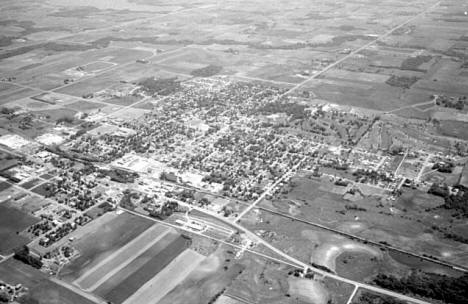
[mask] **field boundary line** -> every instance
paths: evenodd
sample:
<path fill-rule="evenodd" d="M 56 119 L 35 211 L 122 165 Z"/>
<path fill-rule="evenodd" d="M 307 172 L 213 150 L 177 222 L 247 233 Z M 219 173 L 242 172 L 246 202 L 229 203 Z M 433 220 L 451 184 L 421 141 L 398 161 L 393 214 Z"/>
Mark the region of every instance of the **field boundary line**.
<path fill-rule="evenodd" d="M 353 291 L 348 300 L 346 304 L 351 304 L 359 288 L 359 286 L 355 286 Z"/>
<path fill-rule="evenodd" d="M 146 304 L 156 304 L 163 298 L 190 274 L 206 257 L 195 251 L 190 249 L 186 249 L 174 258 L 171 262 L 144 284 L 125 300 L 121 304 L 138 304 L 142 303 L 140 297 L 147 295 L 151 295 L 153 296 L 150 302 Z M 177 269 L 178 266 L 186 257 L 191 259 L 189 264 L 178 272 L 172 271 Z M 167 286 L 163 286 L 162 291 L 160 290 L 161 286 L 154 286 L 159 281 L 165 278 L 167 276 L 172 278 L 167 280 Z M 159 295 L 147 294 L 156 288 Z M 195 254 L 196 256 L 190 255 Z"/>
<path fill-rule="evenodd" d="M 162 225 L 154 225 L 141 234 L 130 242 L 113 253 L 84 274 L 79 278 L 72 283 L 79 286 L 81 283 L 101 267 L 110 262 L 116 257 L 126 250 L 132 247 L 136 243 L 140 241 L 160 227 Z M 167 227 L 163 228 L 167 228 L 159 235 L 148 244 L 144 245 L 139 251 L 129 258 L 123 263 L 115 268 L 111 271 L 112 275 L 135 259 L 136 256 L 138 256 L 171 231 L 171 229 Z M 82 289 L 89 291 L 95 290 L 93 288 L 97 283 L 101 284 L 102 278 L 95 283 L 91 287 Z M 123 264 L 127 264 L 123 266 Z"/>
<path fill-rule="evenodd" d="M 64 281 L 58 279 L 54 277 L 51 277 L 50 280 L 51 281 L 71 291 L 76 294 L 80 295 L 85 298 L 97 304 L 105 304 L 109 302 L 107 302 L 99 297 L 93 294 L 86 292 L 75 286 Z"/>
<path fill-rule="evenodd" d="M 100 279 L 90 287 L 86 290 L 91 292 L 95 290 L 101 285 L 108 279 L 114 275 L 134 261 L 134 260 L 145 252 L 149 249 L 164 237 L 171 233 L 171 229 L 168 229 L 165 231 L 159 236 L 151 242 L 149 243 L 136 253 L 130 258 L 116 267 L 115 268 Z"/>

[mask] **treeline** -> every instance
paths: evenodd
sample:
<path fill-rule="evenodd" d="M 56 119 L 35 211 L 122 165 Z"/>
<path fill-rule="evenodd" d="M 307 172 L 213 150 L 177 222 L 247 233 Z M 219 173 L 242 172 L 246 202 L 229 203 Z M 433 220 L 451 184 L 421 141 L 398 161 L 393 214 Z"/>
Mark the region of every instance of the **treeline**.
<path fill-rule="evenodd" d="M 374 278 L 373 283 L 383 288 L 402 293 L 415 295 L 426 298 L 443 301 L 450 304 L 464 304 L 468 303 L 468 275 L 457 278 L 439 274 L 422 272 L 423 271 L 414 271 L 409 275 L 402 278 L 398 278 L 392 275 L 380 274 Z"/>
<path fill-rule="evenodd" d="M 166 96 L 174 93 L 178 91 L 182 88 L 180 82 L 176 77 L 164 79 L 155 79 L 154 77 L 150 77 L 145 79 L 138 83 L 141 87 L 142 90 L 151 95 L 161 95 Z"/>
<path fill-rule="evenodd" d="M 14 254 L 14 258 L 18 260 L 35 268 L 39 269 L 41 268 L 43 264 L 40 258 L 35 257 L 31 255 L 30 254 L 29 248 L 26 246 L 22 246 L 22 247 L 16 250 Z"/>
<path fill-rule="evenodd" d="M 462 185 L 457 185 L 453 186 L 452 190 L 454 190 L 457 194 L 451 194 L 450 190 L 446 184 L 436 184 L 434 183 L 428 191 L 428 193 L 445 198 L 444 199 L 444 208 L 457 211 L 460 215 L 464 217 L 468 217 L 468 188 Z"/>
<path fill-rule="evenodd" d="M 209 77 L 217 74 L 222 71 L 223 68 L 221 66 L 213 65 L 211 65 L 211 64 L 207 66 L 202 68 L 196 69 L 191 72 L 191 76 L 192 75 L 196 77 Z"/>
<path fill-rule="evenodd" d="M 413 77 L 401 76 L 392 75 L 386 82 L 386 84 L 391 85 L 389 86 L 400 87 L 406 89 L 408 89 L 415 83 L 419 80 L 419 78 L 414 76 Z"/>
<path fill-rule="evenodd" d="M 407 304 L 407 302 L 406 301 L 402 301 L 392 297 L 385 295 L 375 294 L 365 291 L 363 291 L 357 300 L 358 301 L 353 300 L 352 304 Z"/>
<path fill-rule="evenodd" d="M 310 116 L 310 111 L 306 111 L 308 106 L 292 102 L 285 103 L 278 101 L 277 102 L 269 103 L 265 105 L 258 110 L 262 114 L 269 114 L 284 113 L 289 116 L 290 116 L 292 120 L 304 119 Z"/>
<path fill-rule="evenodd" d="M 468 217 L 468 188 L 464 186 L 460 185 L 457 185 L 452 188 L 457 189 L 458 189 L 458 193 L 455 195 L 450 195 L 445 198 L 445 202 L 444 207 L 448 209 L 452 209 L 457 211 L 460 212 L 463 217 Z"/>
<path fill-rule="evenodd" d="M 109 170 L 103 169 L 99 170 L 99 177 L 102 177 L 107 176 L 113 181 L 121 183 L 134 183 L 135 179 L 139 177 L 138 173 L 134 172 L 127 171 L 116 168 Z"/>
<path fill-rule="evenodd" d="M 418 55 L 418 56 L 406 58 L 402 63 L 400 68 L 403 70 L 423 71 L 418 67 L 422 64 L 428 62 L 432 59 L 432 56 L 428 55 Z"/>

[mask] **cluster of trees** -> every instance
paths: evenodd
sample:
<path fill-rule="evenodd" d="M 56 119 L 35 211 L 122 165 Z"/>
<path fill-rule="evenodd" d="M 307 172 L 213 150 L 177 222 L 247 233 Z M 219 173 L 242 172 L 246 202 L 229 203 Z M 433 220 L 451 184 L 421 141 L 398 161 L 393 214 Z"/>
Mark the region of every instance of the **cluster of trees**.
<path fill-rule="evenodd" d="M 434 164 L 432 168 L 434 170 L 436 170 L 443 173 L 452 173 L 454 165 L 452 164 L 454 163 L 437 162 L 439 163 Z"/>
<path fill-rule="evenodd" d="M 434 183 L 428 191 L 428 193 L 438 196 L 443 197 L 445 201 L 443 206 L 444 208 L 457 211 L 460 215 L 464 217 L 468 217 L 468 188 L 462 185 L 457 185 L 453 186 L 453 190 L 458 190 L 457 194 L 450 194 L 450 190 L 446 184 L 436 184 Z"/>
<path fill-rule="evenodd" d="M 407 304 L 407 302 L 406 301 L 402 301 L 392 297 L 385 295 L 379 295 L 364 291 L 365 292 L 362 292 L 357 301 L 357 302 L 353 301 L 353 304 Z"/>
<path fill-rule="evenodd" d="M 164 79 L 155 79 L 154 77 L 150 77 L 145 79 L 138 83 L 142 90 L 151 95 L 162 95 L 166 96 L 174 93 L 180 90 L 181 86 L 180 81 L 178 81 L 176 77 Z"/>
<path fill-rule="evenodd" d="M 138 193 L 132 192 L 127 189 L 122 193 L 124 194 L 119 203 L 119 205 L 123 208 L 131 210 L 134 210 L 136 206 L 133 202 L 133 199 L 138 199 L 139 197 Z"/>
<path fill-rule="evenodd" d="M 44 247 L 48 247 L 61 239 L 77 228 L 76 224 L 69 223 L 65 223 L 54 231 L 50 232 L 49 233 L 45 235 L 45 237 L 40 239 L 38 244 Z"/>
<path fill-rule="evenodd" d="M 100 174 L 109 176 L 112 181 L 115 181 L 121 183 L 134 183 L 135 179 L 139 176 L 137 173 L 125 171 L 120 169 L 106 170 L 102 169 L 104 170 L 100 170 Z"/>
<path fill-rule="evenodd" d="M 191 72 L 191 76 L 192 75 L 196 77 L 209 77 L 217 74 L 222 71 L 223 68 L 220 66 L 210 64 L 210 65 L 207 66 L 202 68 L 196 69 Z"/>
<path fill-rule="evenodd" d="M 313 262 L 309 263 L 314 267 L 323 271 L 325 271 L 329 273 L 334 273 L 334 271 L 333 271 L 327 267 L 319 264 L 317 264 Z"/>
<path fill-rule="evenodd" d="M 452 108 L 459 110 L 463 110 L 466 104 L 468 103 L 467 96 L 454 97 L 450 97 L 443 95 L 439 95 L 436 99 L 436 105 L 443 107 Z"/>
<path fill-rule="evenodd" d="M 428 191 L 428 193 L 433 195 L 443 197 L 443 198 L 448 197 L 448 196 L 450 192 L 448 186 L 445 184 L 441 184 L 433 183 Z"/>
<path fill-rule="evenodd" d="M 363 182 L 365 182 L 369 180 L 374 183 L 376 183 L 379 181 L 390 182 L 392 181 L 390 177 L 383 173 L 372 170 L 358 169 L 351 174 L 356 177 L 356 181 L 360 180 L 361 178 Z"/>
<path fill-rule="evenodd" d="M 0 303 L 9 303 L 11 298 L 9 294 L 8 294 L 6 290 L 0 290 Z"/>
<path fill-rule="evenodd" d="M 299 277 L 304 274 L 304 278 L 310 279 L 314 279 L 315 275 L 315 273 L 311 270 L 309 268 L 306 274 L 303 273 L 304 270 L 302 269 L 296 269 L 291 271 L 290 272 L 289 270 L 288 275 L 292 276 Z"/>
<path fill-rule="evenodd" d="M 216 183 L 228 185 L 233 185 L 235 184 L 234 180 L 233 180 L 225 174 L 224 174 L 220 172 L 210 172 L 210 174 L 203 177 L 202 181 L 204 182 L 211 183 Z"/>
<path fill-rule="evenodd" d="M 269 114 L 284 113 L 291 117 L 291 120 L 297 120 L 304 119 L 310 116 L 310 112 L 306 110 L 307 106 L 305 105 L 291 102 L 285 103 L 278 101 L 272 103 L 268 103 L 259 109 L 259 112 L 263 114 Z"/>
<path fill-rule="evenodd" d="M 468 217 L 468 188 L 462 185 L 457 185 L 452 188 L 457 189 L 458 189 L 458 193 L 455 195 L 451 195 L 446 197 L 444 207 L 448 209 L 452 209 L 457 211 L 460 212 L 463 217 Z"/>
<path fill-rule="evenodd" d="M 30 252 L 29 248 L 25 245 L 15 251 L 14 256 L 14 258 L 18 260 L 35 268 L 40 269 L 43 265 L 43 264 L 40 258 L 35 257 L 30 254 Z"/>
<path fill-rule="evenodd" d="M 150 211 L 149 215 L 156 218 L 163 220 L 164 220 L 179 210 L 179 206 L 177 202 L 172 201 L 168 201 L 163 204 L 163 206 L 161 206 L 160 210 L 154 210 Z"/>
<path fill-rule="evenodd" d="M 367 211 L 367 209 L 360 207 L 356 204 L 346 204 L 345 207 L 346 210 L 363 211 Z"/>
<path fill-rule="evenodd" d="M 10 115 L 14 113 L 16 111 L 12 108 L 4 107 L 1 107 L 0 112 L 2 114 L 6 115 Z"/>
<path fill-rule="evenodd" d="M 47 220 L 34 224 L 29 227 L 27 231 L 30 233 L 31 233 L 36 236 L 38 236 L 41 234 L 51 230 L 55 227 L 55 223 L 54 225 L 52 221 Z"/>
<path fill-rule="evenodd" d="M 374 278 L 373 283 L 383 288 L 406 294 L 413 294 L 419 296 L 436 300 L 440 300 L 452 304 L 464 304 L 468 303 L 468 274 L 458 278 L 439 274 L 422 272 L 423 271 L 414 271 L 406 277 L 400 278 L 391 275 L 379 274 Z"/>
<path fill-rule="evenodd" d="M 420 55 L 413 57 L 409 57 L 402 62 L 401 67 L 402 70 L 407 70 L 420 71 L 419 66 L 424 63 L 429 62 L 432 58 L 432 56 L 428 55 Z"/>
<path fill-rule="evenodd" d="M 415 83 L 419 80 L 419 78 L 414 76 L 413 77 L 401 76 L 392 75 L 386 82 L 388 85 L 396 87 L 400 87 L 406 89 L 408 89 Z"/>
<path fill-rule="evenodd" d="M 63 116 L 61 117 L 56 120 L 56 124 L 60 124 L 63 123 L 68 124 L 72 124 L 74 122 L 74 118 L 69 116 Z"/>

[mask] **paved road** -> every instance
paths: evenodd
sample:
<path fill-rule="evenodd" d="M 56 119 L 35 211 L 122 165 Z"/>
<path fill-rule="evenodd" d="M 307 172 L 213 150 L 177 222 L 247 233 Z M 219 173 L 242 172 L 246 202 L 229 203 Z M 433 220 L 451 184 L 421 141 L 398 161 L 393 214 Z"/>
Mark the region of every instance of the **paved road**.
<path fill-rule="evenodd" d="M 261 244 L 279 256 L 285 259 L 288 265 L 304 269 L 309 269 L 323 276 L 331 278 L 343 282 L 354 285 L 356 287 L 362 288 L 393 297 L 406 301 L 410 301 L 417 304 L 430 304 L 428 302 L 387 290 L 374 286 L 354 281 L 322 270 L 311 266 L 285 253 L 246 228 L 221 216 L 214 215 L 201 208 L 192 207 L 194 209 L 200 211 L 211 217 L 213 217 L 235 228 L 244 233 L 252 240 L 259 244 Z M 211 237 L 204 235 L 205 234 L 195 232 L 189 229 L 183 229 L 182 227 L 165 222 L 157 220 L 151 217 L 143 215 L 137 212 L 132 211 L 119 207 L 119 209 L 124 210 L 135 215 L 149 219 L 162 224 L 170 226 L 177 229 L 181 229 L 204 237 L 209 238 L 243 250 L 243 247 L 239 246 Z M 262 254 L 252 250 L 246 249 L 246 251 L 283 263 L 285 262 L 264 254 Z"/>
<path fill-rule="evenodd" d="M 358 286 L 355 286 L 353 291 L 348 300 L 346 304 L 351 304 L 359 288 Z"/>
<path fill-rule="evenodd" d="M 260 202 L 264 199 L 266 195 L 270 194 L 271 191 L 275 190 L 276 187 L 286 178 L 291 174 L 305 161 L 305 157 L 300 161 L 288 171 L 284 174 L 274 183 L 263 192 L 256 201 L 255 201 L 239 214 L 237 218 L 236 217 L 235 222 L 237 222 L 244 216 L 249 212 Z"/>

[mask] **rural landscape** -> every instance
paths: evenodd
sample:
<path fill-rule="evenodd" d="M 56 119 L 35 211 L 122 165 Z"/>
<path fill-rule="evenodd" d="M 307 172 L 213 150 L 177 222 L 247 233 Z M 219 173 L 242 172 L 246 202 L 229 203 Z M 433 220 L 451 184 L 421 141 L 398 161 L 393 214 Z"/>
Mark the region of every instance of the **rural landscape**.
<path fill-rule="evenodd" d="M 188 0 L 2 0 L 0 10 L 0 303 L 33 304 L 468 304 L 468 2 L 464 0 L 298 0 L 252 1 Z"/>

